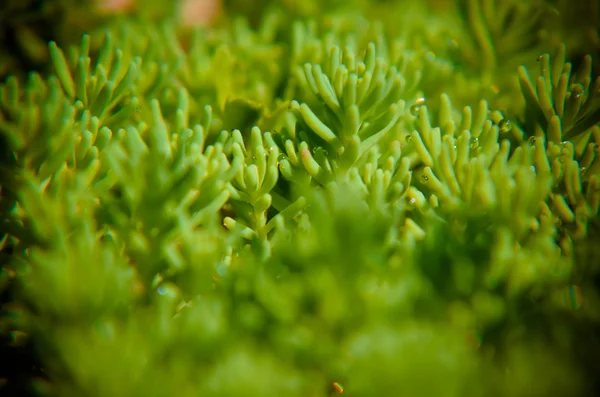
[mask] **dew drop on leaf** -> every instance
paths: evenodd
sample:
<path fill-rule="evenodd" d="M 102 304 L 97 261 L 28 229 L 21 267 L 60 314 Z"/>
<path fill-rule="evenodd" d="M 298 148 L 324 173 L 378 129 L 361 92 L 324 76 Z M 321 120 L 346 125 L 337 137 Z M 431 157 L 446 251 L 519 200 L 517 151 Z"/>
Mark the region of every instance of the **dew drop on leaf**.
<path fill-rule="evenodd" d="M 425 98 L 422 97 L 417 99 L 415 104 L 411 106 L 410 111 L 411 115 L 416 116 L 414 117 L 418 116 L 419 112 L 421 107 L 425 106 Z"/>
<path fill-rule="evenodd" d="M 529 137 L 528 141 L 530 145 L 532 145 L 533 148 L 537 147 L 536 146 L 537 141 L 537 137 L 533 136 L 532 136 L 530 137 Z"/>
<path fill-rule="evenodd" d="M 472 137 L 470 141 L 470 145 L 471 149 L 474 149 L 478 147 L 479 145 L 479 139 L 476 137 Z"/>
<path fill-rule="evenodd" d="M 502 133 L 508 133 L 512 128 L 512 126 L 510 120 L 506 119 L 502 119 L 498 124 L 499 131 Z"/>
<path fill-rule="evenodd" d="M 572 96 L 578 99 L 584 94 L 584 89 L 581 84 L 575 84 L 571 86 L 571 96 Z"/>

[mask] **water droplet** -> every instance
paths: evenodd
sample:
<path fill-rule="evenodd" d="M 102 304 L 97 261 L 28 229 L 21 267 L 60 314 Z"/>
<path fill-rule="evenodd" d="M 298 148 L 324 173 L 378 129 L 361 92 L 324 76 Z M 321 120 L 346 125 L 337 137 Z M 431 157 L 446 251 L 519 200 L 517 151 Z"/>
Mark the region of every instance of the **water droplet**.
<path fill-rule="evenodd" d="M 428 182 L 429 178 L 426 174 L 422 174 L 421 177 L 421 181 L 424 185 L 425 184 Z"/>
<path fill-rule="evenodd" d="M 472 137 L 470 141 L 470 145 L 471 149 L 474 149 L 478 147 L 479 145 L 479 139 L 476 137 Z"/>
<path fill-rule="evenodd" d="M 411 134 L 407 134 L 409 135 L 406 135 L 405 140 L 407 144 L 410 144 L 412 142 L 413 138 Z"/>
<path fill-rule="evenodd" d="M 537 137 L 533 136 L 531 136 L 528 140 L 529 144 L 534 148 L 536 147 L 536 144 L 538 140 L 537 141 Z"/>
<path fill-rule="evenodd" d="M 541 55 L 539 55 L 536 60 L 538 61 L 536 62 L 541 62 L 543 58 L 543 54 Z"/>
<path fill-rule="evenodd" d="M 512 129 L 512 125 L 510 120 L 506 119 L 502 119 L 498 124 L 499 131 L 502 133 L 507 133 Z"/>
<path fill-rule="evenodd" d="M 583 87 L 579 84 L 575 84 L 577 85 L 573 85 L 571 91 L 572 95 L 574 95 L 577 99 L 581 97 L 583 95 L 584 91 Z"/>
<path fill-rule="evenodd" d="M 411 106 L 410 111 L 411 114 L 416 117 L 417 116 L 418 116 L 420 109 L 423 106 L 425 106 L 425 98 L 423 97 L 417 99 L 415 104 Z"/>
<path fill-rule="evenodd" d="M 409 202 L 412 206 L 413 205 L 416 203 L 416 199 L 413 197 L 414 198 L 410 198 Z"/>
<path fill-rule="evenodd" d="M 418 116 L 419 112 L 420 109 L 422 105 L 421 105 L 416 104 L 411 106 L 410 111 L 411 115 L 416 116 L 414 117 Z"/>
<path fill-rule="evenodd" d="M 587 173 L 587 168 L 585 167 L 581 167 L 580 170 L 580 172 L 582 176 L 585 175 L 586 171 Z"/>
<path fill-rule="evenodd" d="M 160 296 L 161 295 L 165 295 L 167 292 L 167 288 L 163 285 L 162 285 L 157 288 L 157 291 Z"/>

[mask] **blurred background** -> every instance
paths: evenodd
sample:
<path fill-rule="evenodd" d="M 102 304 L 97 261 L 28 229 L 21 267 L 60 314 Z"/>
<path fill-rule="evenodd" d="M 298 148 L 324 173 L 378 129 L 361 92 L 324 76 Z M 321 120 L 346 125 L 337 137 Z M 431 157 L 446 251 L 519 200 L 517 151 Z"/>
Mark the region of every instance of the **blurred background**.
<path fill-rule="evenodd" d="M 488 2 L 468 0 L 290 0 L 1 0 L 0 5 L 0 79 L 4 80 L 11 70 L 41 70 L 47 61 L 47 41 L 54 40 L 61 46 L 78 43 L 81 33 L 102 30 L 119 18 L 130 18 L 152 22 L 168 20 L 179 25 L 182 29 L 200 26 L 225 26 L 240 15 L 246 18 L 252 27 L 257 27 L 268 10 L 276 10 L 290 18 L 325 17 L 342 11 L 359 14 L 370 20 L 380 20 L 386 26 L 397 30 L 402 28 L 402 19 L 417 8 L 420 16 L 425 9 L 430 20 L 421 22 L 430 26 L 445 25 L 451 28 L 460 24 L 469 25 L 470 11 L 479 6 L 490 19 L 496 19 L 493 34 L 499 35 L 516 24 L 534 25 L 536 35 L 547 40 L 549 35 L 556 42 L 566 42 L 570 59 L 575 60 L 588 53 L 596 54 L 600 48 L 598 29 L 600 17 L 597 0 L 507 0 Z M 518 19 L 522 10 L 537 9 L 540 15 L 525 19 Z M 508 15 L 494 15 L 495 10 L 508 10 Z M 493 9 L 488 9 L 478 3 L 494 4 Z M 533 26 L 523 26 L 524 31 Z"/>

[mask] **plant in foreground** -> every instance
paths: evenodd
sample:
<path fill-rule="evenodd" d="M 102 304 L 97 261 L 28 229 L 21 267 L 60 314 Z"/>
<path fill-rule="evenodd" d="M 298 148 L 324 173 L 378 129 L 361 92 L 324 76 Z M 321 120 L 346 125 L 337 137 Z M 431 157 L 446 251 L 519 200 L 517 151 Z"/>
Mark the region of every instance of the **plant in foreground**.
<path fill-rule="evenodd" d="M 0 172 L 2 332 L 9 352 L 30 344 L 42 373 L 27 381 L 27 390 L 42 395 L 323 396 L 344 393 L 351 395 L 504 396 L 591 395 L 598 366 L 595 358 L 600 348 L 591 336 L 598 325 L 598 247 L 600 192 L 598 86 L 589 56 L 575 69 L 562 45 L 550 57 L 544 35 L 531 39 L 546 21 L 527 3 L 474 1 L 457 2 L 456 12 L 430 16 L 462 40 L 453 51 L 434 34 L 414 28 L 428 18 L 421 8 L 395 1 L 346 5 L 308 1 L 299 12 L 332 11 L 308 21 L 290 13 L 290 2 L 271 2 L 258 27 L 227 15 L 238 5 L 226 3 L 221 23 L 192 31 L 169 19 L 154 25 L 135 15 L 107 18 L 102 36 L 93 28 L 75 45 L 48 43 L 48 68 L 26 74 L 16 68 L 0 86 Z M 531 25 L 495 24 L 492 14 L 513 12 Z M 513 59 L 539 60 L 539 78 L 523 66 L 507 72 Z M 14 378 L 0 374 L 6 391 L 24 393 Z M 392 22 L 399 9 L 409 16 L 403 28 Z M 476 48 L 484 52 L 481 65 L 472 56 Z M 527 42 L 511 43 L 525 31 Z M 370 15 L 382 17 L 379 23 L 367 22 Z"/>

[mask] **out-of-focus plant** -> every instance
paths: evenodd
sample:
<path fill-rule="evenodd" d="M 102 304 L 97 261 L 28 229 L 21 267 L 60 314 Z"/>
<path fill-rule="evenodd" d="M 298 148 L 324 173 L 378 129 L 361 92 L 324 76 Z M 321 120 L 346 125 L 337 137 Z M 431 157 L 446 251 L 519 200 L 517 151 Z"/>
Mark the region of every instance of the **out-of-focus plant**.
<path fill-rule="evenodd" d="M 15 30 L 11 40 L 21 49 L 2 60 L 2 73 L 10 75 L 0 86 L 0 290 L 3 298 L 0 330 L 7 355 L 32 347 L 24 388 L 3 369 L 0 391 L 41 395 L 326 396 L 343 393 L 355 396 L 394 394 L 433 396 L 588 396 L 596 385 L 598 347 L 592 330 L 600 324 L 597 247 L 600 193 L 598 85 L 590 56 L 577 67 L 567 57 L 585 48 L 573 48 L 573 32 L 560 27 L 562 2 L 502 0 L 429 1 L 426 5 L 402 0 L 335 2 L 258 1 L 248 18 L 245 2 L 189 0 L 178 2 L 62 2 L 36 10 L 28 21 L 24 7 L 7 3 Z M 31 25 L 55 14 L 77 23 L 41 33 Z"/>

